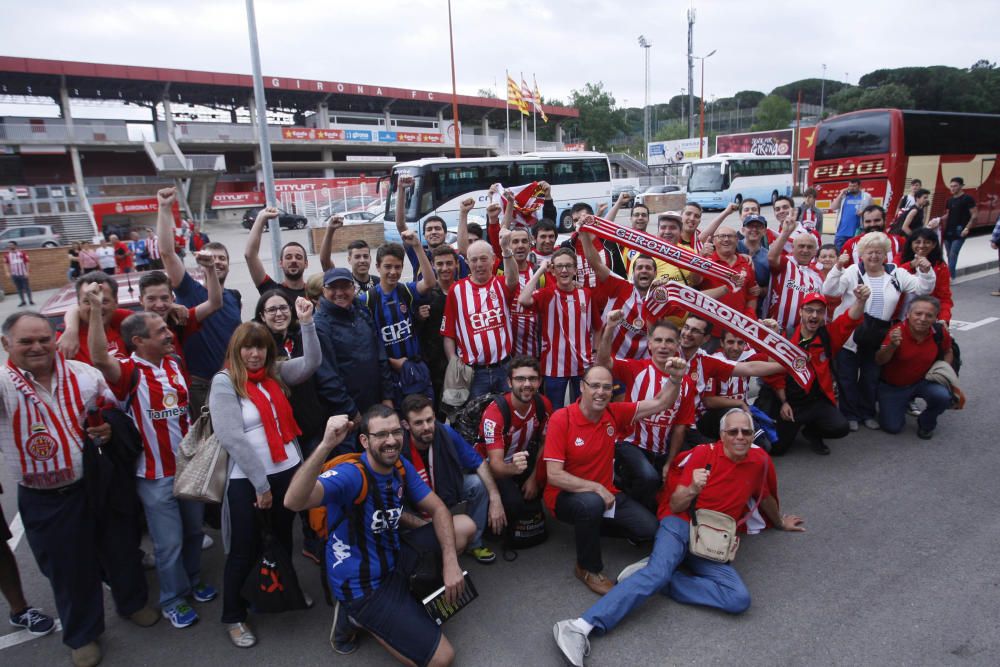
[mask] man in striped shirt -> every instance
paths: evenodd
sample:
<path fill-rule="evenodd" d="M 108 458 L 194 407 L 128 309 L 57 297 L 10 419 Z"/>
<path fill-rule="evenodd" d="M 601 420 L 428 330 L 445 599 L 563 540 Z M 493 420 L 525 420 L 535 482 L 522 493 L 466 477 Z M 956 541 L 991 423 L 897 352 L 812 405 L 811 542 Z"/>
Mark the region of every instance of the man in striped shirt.
<path fill-rule="evenodd" d="M 20 300 L 19 307 L 35 304 L 32 298 L 29 277 L 29 267 L 30 259 L 26 253 L 18 249 L 18 244 L 11 240 L 8 244 L 8 249 L 4 256 L 4 265 L 7 276 L 15 286 Z"/>
<path fill-rule="evenodd" d="M 368 307 L 371 313 L 387 355 L 388 362 L 394 374 L 397 392 L 396 400 L 397 406 L 408 393 L 422 393 L 432 397 L 433 391 L 428 368 L 422 357 L 420 344 L 416 333 L 413 314 L 415 309 L 424 303 L 424 298 L 437 283 L 433 268 L 425 252 L 416 252 L 420 268 L 418 281 L 400 282 L 405 255 L 403 247 L 395 243 L 386 243 L 378 248 L 376 258 L 379 280 L 372 289 L 359 295 L 360 302 Z M 403 241 L 412 249 L 419 250 L 419 240 L 415 232 L 408 230 L 402 233 Z M 408 384 L 406 377 L 426 377 L 426 383 Z"/>
<path fill-rule="evenodd" d="M 513 259 L 517 267 L 516 273 L 499 270 L 498 274 L 502 273 L 507 287 L 511 294 L 510 308 L 512 331 L 512 354 L 539 358 L 540 348 L 538 325 L 538 317 L 533 309 L 523 307 L 518 300 L 521 292 L 530 280 L 532 274 L 536 267 L 528 260 L 532 245 L 530 234 L 526 228 L 520 227 L 511 231 L 507 234 L 501 234 L 500 248 L 504 260 Z M 541 287 L 545 286 L 544 275 L 541 279 Z"/>
<path fill-rule="evenodd" d="M 697 390 L 694 381 L 687 374 L 680 382 L 676 399 L 667 409 L 644 417 L 636 422 L 636 427 L 630 435 L 616 444 L 616 459 L 622 466 L 624 491 L 651 510 L 655 507 L 655 496 L 660 485 L 661 471 L 682 448 L 688 429 L 695 424 L 695 401 Z M 662 320 L 652 325 L 648 336 L 650 357 L 642 360 L 617 358 L 612 353 L 611 332 L 623 316 L 621 310 L 609 313 L 608 325 L 599 340 L 597 364 L 611 369 L 615 379 L 624 383 L 626 400 L 635 401 L 650 399 L 666 386 L 669 378 L 667 362 L 678 354 L 679 330 L 670 320 Z"/>
<path fill-rule="evenodd" d="M 86 288 L 85 297 L 92 302 L 88 340 L 92 363 L 105 376 L 121 408 L 130 414 L 142 438 L 144 453 L 139 456 L 136 473 L 138 494 L 143 506 L 155 551 L 160 591 L 159 601 L 162 613 L 177 628 L 188 627 L 198 620 L 198 616 L 186 599 L 189 594 L 198 602 L 207 602 L 216 597 L 216 590 L 200 581 L 201 552 L 203 533 L 204 504 L 174 498 L 175 451 L 188 430 L 188 389 L 180 366 L 173 357 L 173 335 L 164 319 L 155 313 L 143 312 L 129 316 L 122 324 L 120 331 L 131 356 L 123 362 L 108 354 L 101 309 L 92 305 L 101 298 L 101 285 L 93 284 Z"/>
<path fill-rule="evenodd" d="M 783 222 L 781 234 L 768 248 L 768 259 L 771 274 L 769 317 L 778 321 L 781 334 L 786 335 L 797 326 L 802 299 L 806 294 L 822 291 L 823 279 L 810 265 L 817 252 L 817 243 L 813 234 L 805 233 L 797 235 L 792 245 L 792 252 L 789 256 L 784 253 L 783 247 L 799 226 L 792 215 Z"/>
<path fill-rule="evenodd" d="M 471 274 L 452 285 L 447 298 L 441 328 L 445 351 L 449 361 L 457 356 L 461 362 L 472 367 L 474 372 L 469 390 L 471 398 L 487 393 L 508 391 L 507 370 L 512 344 L 509 304 L 510 294 L 504 279 L 494 275 L 495 254 L 487 241 L 477 241 L 470 244 L 467 254 Z M 505 270 L 517 271 L 513 259 L 505 257 Z"/>
<path fill-rule="evenodd" d="M 584 372 L 592 364 L 592 289 L 577 286 L 577 257 L 573 250 L 563 247 L 554 253 L 551 264 L 555 274 L 555 284 L 536 291 L 539 280 L 549 267 L 548 260 L 542 263 L 522 290 L 518 300 L 523 307 L 533 309 L 538 315 L 542 339 L 541 350 L 542 373 L 545 377 L 545 393 L 556 410 L 565 405 L 567 388 L 570 394 L 569 402 L 575 401 L 580 393 L 580 381 Z M 581 235 L 581 243 L 590 242 Z"/>

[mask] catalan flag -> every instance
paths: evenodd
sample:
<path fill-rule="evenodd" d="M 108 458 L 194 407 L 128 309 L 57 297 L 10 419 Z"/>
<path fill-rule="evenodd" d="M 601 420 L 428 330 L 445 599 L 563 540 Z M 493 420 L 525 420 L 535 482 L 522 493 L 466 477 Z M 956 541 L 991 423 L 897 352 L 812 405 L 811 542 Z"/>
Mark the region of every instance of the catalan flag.
<path fill-rule="evenodd" d="M 534 89 L 533 102 L 535 109 L 541 116 L 544 123 L 547 123 L 547 116 L 542 108 L 541 97 L 537 84 L 537 80 L 533 75 Z"/>
<path fill-rule="evenodd" d="M 518 109 L 525 116 L 529 115 L 528 105 L 522 94 L 521 90 L 513 79 L 508 74 L 507 78 L 508 92 L 508 103 Z"/>

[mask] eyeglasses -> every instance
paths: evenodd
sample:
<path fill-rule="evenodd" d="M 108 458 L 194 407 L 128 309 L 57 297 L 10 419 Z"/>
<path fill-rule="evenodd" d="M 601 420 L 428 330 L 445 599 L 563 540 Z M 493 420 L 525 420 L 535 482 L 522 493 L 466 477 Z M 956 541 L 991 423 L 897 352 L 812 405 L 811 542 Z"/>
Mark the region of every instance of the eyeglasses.
<path fill-rule="evenodd" d="M 534 376 L 513 376 L 511 379 L 512 382 L 517 383 L 532 383 L 539 382 L 541 378 L 536 375 Z"/>
<path fill-rule="evenodd" d="M 576 269 L 576 266 L 572 264 L 554 264 L 553 269 L 557 271 L 572 271 Z"/>
<path fill-rule="evenodd" d="M 609 383 L 592 383 L 585 380 L 580 380 L 593 391 L 603 391 L 610 392 L 614 390 L 614 385 Z"/>
<path fill-rule="evenodd" d="M 263 311 L 265 314 L 272 315 L 279 313 L 286 313 L 290 312 L 289 306 L 285 305 L 278 305 L 280 306 L 266 307 Z"/>
<path fill-rule="evenodd" d="M 734 437 L 738 435 L 742 435 L 748 437 L 752 436 L 754 434 L 754 430 L 750 428 L 733 428 L 729 429 L 726 429 L 722 431 L 726 435 Z"/>
<path fill-rule="evenodd" d="M 713 236 L 717 240 L 732 240 L 736 239 L 736 235 L 730 234 L 717 234 Z"/>
<path fill-rule="evenodd" d="M 383 442 L 391 438 L 396 439 L 402 438 L 403 434 L 403 428 L 397 428 L 397 429 L 375 432 L 368 434 L 369 439 L 374 442 Z"/>
<path fill-rule="evenodd" d="M 700 335 L 706 335 L 706 330 L 702 329 L 695 328 L 685 324 L 681 329 L 681 333 L 686 332 L 695 334 Z"/>

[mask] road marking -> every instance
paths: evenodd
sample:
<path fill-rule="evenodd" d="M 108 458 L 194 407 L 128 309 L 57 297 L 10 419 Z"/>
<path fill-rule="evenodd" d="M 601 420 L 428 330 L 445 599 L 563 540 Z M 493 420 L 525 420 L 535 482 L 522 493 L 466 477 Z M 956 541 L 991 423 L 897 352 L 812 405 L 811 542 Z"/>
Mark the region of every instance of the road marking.
<path fill-rule="evenodd" d="M 950 326 L 951 329 L 959 331 L 968 331 L 1000 320 L 998 317 L 988 317 L 975 322 L 969 322 L 953 320 Z"/>
<path fill-rule="evenodd" d="M 7 541 L 11 551 L 16 551 L 18 545 L 23 536 L 24 531 L 23 528 L 23 524 L 19 512 L 18 512 L 9 526 L 12 537 Z"/>
<path fill-rule="evenodd" d="M 21 630 L 0 637 L 0 650 L 2 650 L 25 643 L 32 640 L 42 638 L 43 636 L 33 635 L 26 629 Z M 61 632 L 62 628 L 61 623 L 59 619 L 55 619 L 55 625 L 52 633 L 44 636 L 48 636 L 52 634 Z"/>

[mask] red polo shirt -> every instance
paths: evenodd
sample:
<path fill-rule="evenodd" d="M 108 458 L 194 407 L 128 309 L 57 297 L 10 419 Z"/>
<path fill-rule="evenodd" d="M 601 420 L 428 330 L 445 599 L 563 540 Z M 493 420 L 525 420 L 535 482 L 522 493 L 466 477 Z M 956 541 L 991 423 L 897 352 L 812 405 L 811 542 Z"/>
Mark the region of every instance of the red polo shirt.
<path fill-rule="evenodd" d="M 817 381 L 820 389 L 830 402 L 837 405 L 833 375 L 831 365 L 832 359 L 828 358 L 820 336 L 816 335 L 806 341 L 802 340 L 801 325 L 795 329 L 790 341 L 806 350 L 809 357 L 807 364 L 811 374 L 810 382 L 803 389 L 807 395 Z M 848 310 L 825 326 L 830 339 L 830 353 L 836 355 L 854 331 L 862 323 L 863 319 L 854 320 L 850 317 Z M 776 389 L 786 387 L 789 380 L 787 374 L 771 376 L 774 380 L 767 383 Z"/>
<path fill-rule="evenodd" d="M 940 355 L 941 350 L 948 350 L 951 346 L 951 338 L 946 328 L 943 332 L 943 338 L 940 346 L 936 343 L 932 329 L 922 341 L 918 341 L 913 335 L 908 323 L 904 321 L 889 330 L 900 329 L 902 332 L 902 341 L 892 358 L 881 370 L 881 379 L 888 384 L 899 387 L 913 385 L 924 379 L 927 372 Z M 883 341 L 883 347 L 889 345 L 890 337 L 888 334 Z"/>
<path fill-rule="evenodd" d="M 756 318 L 756 314 L 747 307 L 747 302 L 752 299 L 757 299 L 751 292 L 757 283 L 753 264 L 745 255 L 737 254 L 735 263 L 730 265 L 715 252 L 707 258 L 712 261 L 731 268 L 735 272 L 743 274 L 744 280 L 743 288 L 734 292 L 732 288 L 723 296 L 717 300 L 734 310 Z M 711 277 L 705 277 L 699 287 L 703 291 L 729 284 L 722 280 Z"/>
<path fill-rule="evenodd" d="M 700 509 L 708 509 L 724 513 L 739 521 L 749 508 L 750 503 L 757 504 L 756 498 L 777 497 L 777 484 L 774 466 L 769 456 L 762 448 L 751 446 L 745 458 L 737 462 L 731 461 L 724 451 L 722 441 L 700 445 L 685 455 L 678 456 L 679 460 L 671 470 L 667 482 L 661 490 L 658 500 L 658 519 L 674 514 L 685 520 L 691 520 L 687 511 L 673 512 L 670 508 L 670 497 L 679 486 L 690 486 L 694 470 L 704 468 L 707 463 L 711 465 L 707 484 L 698 497 L 696 507 Z"/>
<path fill-rule="evenodd" d="M 637 402 L 610 403 L 597 422 L 592 422 L 583 415 L 578 402 L 556 411 L 550 418 L 547 426 L 543 460 L 563 462 L 565 471 L 579 478 L 600 483 L 613 495 L 619 491 L 613 483 L 615 443 L 631 432 L 637 409 Z M 546 505 L 554 515 L 556 497 L 563 490 L 549 483 L 545 488 L 544 497 Z"/>

